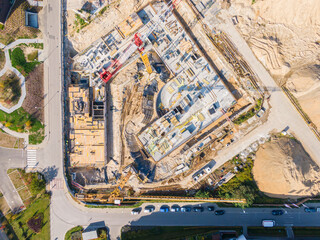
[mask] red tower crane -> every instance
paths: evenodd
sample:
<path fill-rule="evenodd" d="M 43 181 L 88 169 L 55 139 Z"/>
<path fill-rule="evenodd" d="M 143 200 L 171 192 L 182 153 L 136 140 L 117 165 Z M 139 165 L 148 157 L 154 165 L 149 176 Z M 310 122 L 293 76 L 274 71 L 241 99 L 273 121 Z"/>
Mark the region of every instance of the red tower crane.
<path fill-rule="evenodd" d="M 141 53 L 143 52 L 144 48 L 144 43 L 147 38 L 152 32 L 158 24 L 160 20 L 160 16 L 165 15 L 179 4 L 181 0 L 174 0 L 172 1 L 168 2 L 166 11 L 160 15 L 156 15 L 152 18 L 157 20 L 150 26 L 145 25 L 145 26 L 139 31 L 143 33 L 146 28 L 147 31 L 148 32 L 142 35 L 140 33 L 136 33 L 134 36 L 133 40 L 129 45 L 118 58 L 112 61 L 111 65 L 110 65 L 105 69 L 103 68 L 101 73 L 99 74 L 101 79 L 106 83 L 118 72 L 123 65 L 136 50 L 137 50 Z"/>

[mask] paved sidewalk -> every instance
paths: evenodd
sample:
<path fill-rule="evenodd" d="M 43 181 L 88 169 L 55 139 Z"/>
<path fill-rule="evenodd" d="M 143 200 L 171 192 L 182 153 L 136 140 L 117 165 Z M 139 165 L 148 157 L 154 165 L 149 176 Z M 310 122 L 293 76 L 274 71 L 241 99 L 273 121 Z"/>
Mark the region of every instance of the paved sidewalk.
<path fill-rule="evenodd" d="M 286 226 L 286 230 L 288 239 L 294 239 L 294 234 L 293 230 L 291 226 Z"/>
<path fill-rule="evenodd" d="M 43 7 L 43 1 L 28 0 L 27 0 L 31 6 L 42 7 Z"/>
<path fill-rule="evenodd" d="M 23 203 L 19 195 L 7 174 L 7 170 L 11 168 L 21 168 L 25 167 L 26 157 L 25 151 L 21 149 L 10 149 L 0 148 L 0 162 L 1 166 L 0 171 L 0 188 L 9 206 L 12 211 L 18 210 L 22 205 L 23 207 Z"/>
<path fill-rule="evenodd" d="M 9 240 L 7 236 L 3 231 L 4 230 L 0 230 L 0 240 Z"/>
<path fill-rule="evenodd" d="M 43 43 L 43 39 L 19 39 L 11 43 L 4 47 L 4 50 L 13 48 L 14 47 L 18 45 L 23 43 L 27 44 L 34 43 Z"/>

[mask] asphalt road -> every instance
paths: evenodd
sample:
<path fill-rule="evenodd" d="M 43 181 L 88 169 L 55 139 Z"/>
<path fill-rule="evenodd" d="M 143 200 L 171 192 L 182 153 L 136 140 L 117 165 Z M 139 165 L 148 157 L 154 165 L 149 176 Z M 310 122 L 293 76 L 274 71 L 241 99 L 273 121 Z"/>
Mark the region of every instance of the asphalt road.
<path fill-rule="evenodd" d="M 19 195 L 15 189 L 10 179 L 7 174 L 7 170 L 10 168 L 24 168 L 26 165 L 26 160 L 25 151 L 21 149 L 14 149 L 0 148 L 0 183 L 1 181 L 0 187 L 1 191 L 3 194 L 9 206 L 12 210 L 19 209 L 22 205 L 23 207 L 23 203 Z"/>
<path fill-rule="evenodd" d="M 320 226 L 320 213 L 305 213 L 303 208 L 297 209 L 283 209 L 286 213 L 281 216 L 272 216 L 271 212 L 273 208 L 252 208 L 248 209 L 232 208 L 222 208 L 226 211 L 225 215 L 219 216 L 215 216 L 213 212 L 205 211 L 201 213 L 192 212 L 188 213 L 179 212 L 175 213 L 170 212 L 164 213 L 159 212 L 159 207 L 164 204 L 151 204 L 157 208 L 152 214 L 143 212 L 144 207 L 150 204 L 143 204 L 141 213 L 138 215 L 131 215 L 131 209 L 124 208 L 122 209 L 113 209 L 109 208 L 103 209 L 94 209 L 66 204 L 60 208 L 56 208 L 51 212 L 57 216 L 61 216 L 59 224 L 65 230 L 77 225 L 82 225 L 86 227 L 92 223 L 99 222 L 104 224 L 109 228 L 111 239 L 116 239 L 119 235 L 122 226 L 128 224 L 139 226 L 261 226 L 262 220 L 270 219 L 275 220 L 277 226 Z M 309 206 L 319 206 L 319 204 L 306 204 Z M 63 239 L 61 234 L 55 236 L 59 239 Z M 62 190 L 61 201 L 65 197 Z M 205 207 L 213 204 L 201 204 Z M 190 204 L 196 207 L 199 204 Z M 181 206 L 189 204 L 177 204 Z M 165 204 L 171 206 L 173 204 Z M 220 209 L 215 205 L 216 209 Z"/>
<path fill-rule="evenodd" d="M 40 145 L 37 155 L 40 161 L 40 166 L 45 172 L 50 184 L 52 192 L 51 207 L 51 239 L 63 239 L 67 230 L 76 225 L 86 226 L 95 222 L 102 222 L 109 227 L 112 239 L 119 237 L 121 227 L 130 222 L 134 225 L 222 225 L 260 225 L 262 219 L 271 219 L 270 209 L 249 209 L 244 212 L 240 209 L 227 209 L 226 215 L 217 217 L 207 212 L 201 213 L 162 213 L 156 212 L 149 215 L 142 213 L 136 217 L 130 214 L 131 209 L 89 209 L 78 205 L 71 199 L 64 183 L 63 172 L 62 140 L 61 87 L 61 2 L 57 0 L 53 2 L 45 0 L 43 11 L 43 29 L 44 41 L 47 57 L 44 62 L 45 68 L 44 72 L 45 76 L 45 114 L 46 136 L 44 143 Z M 226 161 L 239 152 L 241 148 L 257 139 L 261 133 L 265 133 L 275 128 L 281 130 L 287 126 L 294 131 L 298 138 L 303 142 L 306 149 L 315 160 L 320 164 L 320 157 L 319 153 L 320 145 L 303 120 L 282 92 L 272 92 L 271 99 L 272 109 L 268 122 L 249 134 L 242 140 L 219 153 L 218 159 L 219 165 Z M 278 225 L 310 226 L 320 225 L 320 214 L 306 214 L 300 209 L 292 209 L 283 216 L 275 218 Z M 268 86 L 276 86 L 273 80 L 263 67 L 257 65 L 254 69 L 262 80 Z M 5 158 L 0 158 L 2 162 L 8 161 L 7 149 L 4 155 L 0 153 Z M 248 58 L 250 63 L 256 61 Z M 251 54 L 244 54 L 245 58 Z"/>

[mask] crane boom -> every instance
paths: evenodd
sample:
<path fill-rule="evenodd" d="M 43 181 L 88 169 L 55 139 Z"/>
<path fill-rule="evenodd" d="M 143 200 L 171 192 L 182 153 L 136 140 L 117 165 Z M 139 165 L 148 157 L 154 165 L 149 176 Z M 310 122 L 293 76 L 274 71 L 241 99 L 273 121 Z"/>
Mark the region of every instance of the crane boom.
<path fill-rule="evenodd" d="M 148 37 L 158 25 L 161 19 L 161 17 L 165 15 L 179 4 L 181 0 L 170 0 L 164 9 L 153 17 L 145 26 L 141 28 L 139 32 L 135 34 L 133 39 L 128 46 L 119 57 L 112 62 L 106 69 L 103 68 L 101 73 L 99 74 L 101 79 L 106 83 L 120 70 L 123 65 L 130 57 L 136 50 L 138 50 L 148 72 L 152 72 L 150 64 L 148 59 L 143 60 L 143 55 L 142 53 L 144 49 L 143 46 L 144 43 Z"/>

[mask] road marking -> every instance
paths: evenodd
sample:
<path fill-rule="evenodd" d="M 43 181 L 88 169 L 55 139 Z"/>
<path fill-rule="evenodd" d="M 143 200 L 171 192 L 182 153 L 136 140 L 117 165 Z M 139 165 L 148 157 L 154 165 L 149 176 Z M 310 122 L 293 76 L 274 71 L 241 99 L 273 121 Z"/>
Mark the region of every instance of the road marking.
<path fill-rule="evenodd" d="M 31 168 L 36 167 L 37 163 L 38 165 L 37 158 L 37 150 L 35 149 L 27 149 L 27 167 Z"/>

